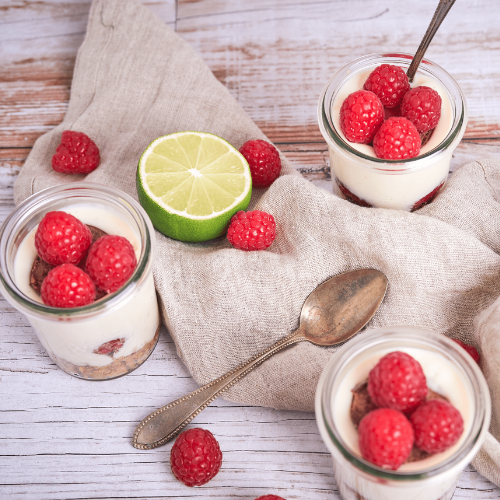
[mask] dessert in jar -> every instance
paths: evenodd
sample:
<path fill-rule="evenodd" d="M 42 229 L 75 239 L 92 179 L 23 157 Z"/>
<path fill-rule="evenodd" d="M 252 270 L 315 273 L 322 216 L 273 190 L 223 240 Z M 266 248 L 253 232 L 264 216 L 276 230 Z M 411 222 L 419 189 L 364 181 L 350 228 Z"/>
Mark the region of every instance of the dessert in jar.
<path fill-rule="evenodd" d="M 406 72 L 412 59 L 410 54 L 371 54 L 355 60 L 337 72 L 326 85 L 319 99 L 318 118 L 320 129 L 328 145 L 331 171 L 334 193 L 361 206 L 399 209 L 413 211 L 432 201 L 447 180 L 452 154 L 462 138 L 467 124 L 467 108 L 464 95 L 455 80 L 442 68 L 428 60 L 422 60 L 411 87 L 427 86 L 436 91 L 442 99 L 441 118 L 431 134 L 427 135 L 417 156 L 399 160 L 390 160 L 376 157 L 372 144 L 361 144 L 349 141 L 340 128 L 340 110 L 345 99 L 352 93 L 361 89 L 372 71 L 383 64 L 396 65 Z M 385 108 L 386 116 L 399 113 L 397 108 Z"/>
<path fill-rule="evenodd" d="M 67 373 L 83 379 L 98 380 L 112 379 L 127 374 L 142 364 L 152 352 L 158 340 L 160 320 L 152 272 L 155 249 L 154 231 L 149 219 L 140 205 L 127 194 L 106 186 L 89 183 L 72 183 L 51 188 L 33 195 L 20 205 L 7 219 L 0 230 L 0 290 L 8 302 L 21 312 L 25 314 L 45 349 L 54 362 Z M 107 233 L 127 240 L 131 245 L 130 252 L 135 255 L 136 265 L 127 281 L 115 291 L 98 292 L 94 301 L 86 305 L 66 308 L 50 306 L 43 302 L 39 292 L 33 288 L 37 256 L 35 236 L 41 221 L 49 212 L 63 212 L 75 217 L 100 235 Z"/>
<path fill-rule="evenodd" d="M 474 457 L 486 438 L 491 416 L 491 403 L 487 384 L 477 363 L 461 346 L 444 336 L 422 329 L 406 327 L 387 327 L 364 332 L 348 342 L 337 351 L 323 371 L 316 392 L 316 419 L 322 438 L 332 455 L 334 475 L 343 500 L 389 500 L 404 499 L 448 500 L 452 498 L 458 478 L 465 467 Z M 417 457 L 395 468 L 378 466 L 363 457 L 357 428 L 351 413 L 354 392 L 367 381 L 371 371 L 383 357 L 396 351 L 409 355 L 419 363 L 427 381 L 428 389 L 443 397 L 460 413 L 463 423 L 463 429 L 456 441 L 443 452 Z"/>

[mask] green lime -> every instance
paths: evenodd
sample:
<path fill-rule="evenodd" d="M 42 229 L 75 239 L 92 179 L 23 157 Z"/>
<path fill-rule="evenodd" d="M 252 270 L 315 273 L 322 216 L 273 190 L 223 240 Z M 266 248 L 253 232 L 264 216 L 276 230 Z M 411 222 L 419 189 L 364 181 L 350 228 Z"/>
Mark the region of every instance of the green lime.
<path fill-rule="evenodd" d="M 207 133 L 186 131 L 176 133 L 161 137 L 152 142 L 144 152 L 139 161 L 136 180 L 139 199 L 141 204 L 148 214 L 155 228 L 164 234 L 177 240 L 193 242 L 204 241 L 220 236 L 225 230 L 231 218 L 237 211 L 246 209 L 250 200 L 252 189 L 251 173 L 247 162 L 241 153 L 226 141 L 215 135 Z"/>

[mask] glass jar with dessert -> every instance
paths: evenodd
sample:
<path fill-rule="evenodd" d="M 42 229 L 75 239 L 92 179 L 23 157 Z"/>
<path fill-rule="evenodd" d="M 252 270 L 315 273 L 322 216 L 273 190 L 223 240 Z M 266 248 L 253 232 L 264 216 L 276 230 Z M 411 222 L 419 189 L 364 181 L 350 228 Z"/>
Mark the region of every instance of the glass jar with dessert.
<path fill-rule="evenodd" d="M 411 86 L 405 74 L 414 56 L 402 53 L 388 54 L 371 54 L 355 60 L 341 69 L 331 78 L 322 91 L 318 106 L 319 127 L 328 145 L 333 189 L 337 195 L 361 206 L 398 209 L 413 211 L 432 201 L 446 182 L 453 153 L 463 136 L 467 125 L 467 107 L 464 95 L 456 81 L 443 68 L 428 60 L 422 60 Z"/>
<path fill-rule="evenodd" d="M 71 183 L 47 189 L 28 198 L 10 214 L 0 229 L 0 290 L 8 302 L 26 316 L 48 354 L 62 370 L 79 378 L 93 380 L 112 379 L 129 373 L 143 363 L 154 349 L 159 336 L 160 319 L 152 272 L 155 250 L 155 238 L 152 224 L 141 206 L 128 195 L 114 188 L 92 183 Z"/>
<path fill-rule="evenodd" d="M 430 331 L 408 327 L 387 327 L 364 332 L 348 342 L 337 351 L 323 371 L 316 391 L 316 419 L 322 438 L 332 455 L 334 475 L 343 500 L 388 500 L 406 498 L 433 500 L 448 500 L 452 498 L 460 473 L 474 457 L 486 438 L 491 416 L 491 403 L 487 384 L 477 362 L 462 346 L 442 335 Z"/>

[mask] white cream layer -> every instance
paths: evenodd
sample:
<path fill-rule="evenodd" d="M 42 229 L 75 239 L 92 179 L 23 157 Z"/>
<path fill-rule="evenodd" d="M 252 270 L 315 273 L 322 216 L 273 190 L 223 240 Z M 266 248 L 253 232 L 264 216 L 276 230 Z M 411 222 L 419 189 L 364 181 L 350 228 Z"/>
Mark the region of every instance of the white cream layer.
<path fill-rule="evenodd" d="M 331 168 L 334 174 L 332 178 L 334 185 L 334 191 L 338 193 L 338 189 L 335 183 L 334 175 L 354 194 L 371 205 L 378 207 L 410 210 L 414 204 L 431 192 L 447 178 L 451 159 L 453 151 L 438 160 L 431 163 L 429 167 L 403 174 L 394 174 L 377 171 L 374 166 L 361 158 L 355 160 L 348 158 L 329 147 Z M 421 148 L 420 156 L 436 148 L 445 139 L 452 127 L 454 118 L 453 111 L 448 93 L 441 83 L 429 76 L 417 73 L 411 87 L 427 86 L 437 91 L 442 99 L 441 117 L 428 143 Z M 334 125 L 339 135 L 354 149 L 368 156 L 376 157 L 372 146 L 361 144 L 351 143 L 345 137 L 340 128 L 340 109 L 346 97 L 354 91 L 362 89 L 364 83 L 369 75 L 378 64 L 369 68 L 361 70 L 353 74 L 342 86 L 335 97 L 332 107 L 332 117 Z M 401 164 L 384 163 L 380 166 L 395 171 L 401 168 Z"/>
<path fill-rule="evenodd" d="M 445 460 L 457 450 L 466 438 L 472 425 L 472 417 L 474 413 L 474 398 L 470 391 L 470 387 L 463 375 L 450 361 L 437 352 L 421 348 L 408 348 L 402 347 L 397 350 L 405 352 L 415 358 L 421 365 L 427 380 L 428 387 L 434 391 L 444 395 L 460 413 L 464 421 L 464 432 L 456 444 L 444 452 L 433 455 L 423 460 L 406 464 L 400 467 L 398 471 L 416 471 L 434 466 Z M 356 455 L 361 456 L 358 441 L 358 433 L 350 418 L 350 407 L 352 399 L 352 389 L 361 383 L 367 382 L 369 372 L 378 362 L 382 356 L 394 351 L 394 348 L 384 348 L 375 353 L 370 350 L 356 358 L 357 364 L 346 372 L 343 376 L 332 404 L 332 413 L 335 424 L 349 449 Z"/>
<path fill-rule="evenodd" d="M 159 316 L 155 289 L 152 274 L 136 291 L 118 305 L 106 311 L 102 311 L 90 318 L 81 320 L 73 319 L 60 321 L 27 316 L 31 324 L 38 332 L 46 350 L 58 357 L 80 366 L 86 365 L 100 367 L 111 363 L 114 359 L 132 354 L 153 338 L 159 324 Z M 137 258 L 140 258 L 141 246 L 139 235 L 119 213 L 107 207 L 99 207 L 83 204 L 67 206 L 64 211 L 73 215 L 83 222 L 99 228 L 109 234 L 122 236 L 128 239 L 134 248 Z M 37 253 L 34 242 L 34 236 L 38 225 L 25 237 L 18 249 L 14 263 L 14 279 L 21 292 L 33 300 L 42 303 L 41 298 L 29 285 L 30 270 Z M 113 356 L 98 354 L 92 352 L 105 342 L 125 338 L 125 343 Z"/>

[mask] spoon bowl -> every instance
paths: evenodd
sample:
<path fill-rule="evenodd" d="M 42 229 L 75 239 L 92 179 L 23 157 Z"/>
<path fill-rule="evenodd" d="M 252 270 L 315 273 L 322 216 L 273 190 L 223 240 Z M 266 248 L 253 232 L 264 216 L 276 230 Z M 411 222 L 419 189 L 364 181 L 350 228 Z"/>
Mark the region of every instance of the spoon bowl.
<path fill-rule="evenodd" d="M 305 300 L 301 311 L 299 328 L 247 362 L 197 390 L 153 412 L 140 423 L 133 436 L 133 446 L 139 449 L 152 449 L 164 444 L 174 437 L 221 393 L 233 385 L 253 369 L 274 354 L 287 347 L 302 341 L 307 341 L 320 346 L 332 346 L 346 341 L 361 329 L 373 316 L 384 298 L 387 286 L 387 277 L 381 272 L 374 269 L 360 269 L 335 276 L 318 285 Z"/>
<path fill-rule="evenodd" d="M 318 286 L 307 298 L 301 311 L 300 324 L 297 334 L 303 335 L 304 339 L 320 346 L 331 346 L 346 341 L 366 325 L 378 308 L 384 297 L 387 286 L 387 277 L 381 272 L 374 269 L 361 269 L 341 274 L 329 279 Z"/>

